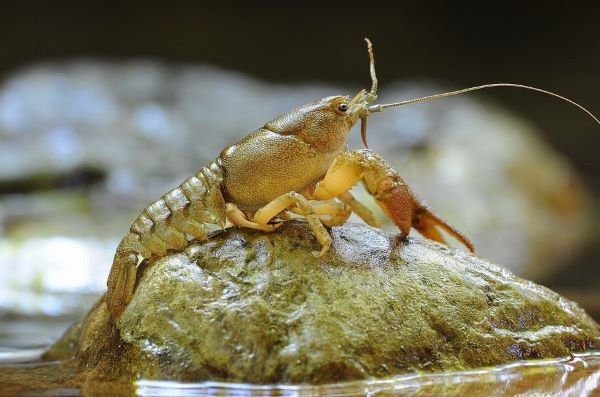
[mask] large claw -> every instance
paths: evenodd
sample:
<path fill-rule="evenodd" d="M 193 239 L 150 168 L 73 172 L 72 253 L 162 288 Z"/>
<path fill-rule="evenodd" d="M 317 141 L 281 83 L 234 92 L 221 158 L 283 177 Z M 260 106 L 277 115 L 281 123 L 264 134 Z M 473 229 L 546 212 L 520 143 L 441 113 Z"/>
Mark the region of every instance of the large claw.
<path fill-rule="evenodd" d="M 359 149 L 340 154 L 329 169 L 323 180 L 317 184 L 312 195 L 315 199 L 326 200 L 338 196 L 353 187 L 358 181 L 362 179 L 367 189 L 374 197 L 379 205 L 385 213 L 398 227 L 404 236 L 408 234 L 412 226 L 427 238 L 444 243 L 444 238 L 438 229 L 444 230 L 465 245 L 469 250 L 473 251 L 473 245 L 467 238 L 417 200 L 415 196 L 396 170 L 378 154 L 368 149 Z"/>
<path fill-rule="evenodd" d="M 412 221 L 413 205 L 414 200 L 412 193 L 402 179 L 398 176 L 389 175 L 378 181 L 374 181 L 375 189 L 369 189 L 370 193 L 374 196 L 378 205 L 400 230 L 404 235 L 408 235 L 410 231 Z"/>

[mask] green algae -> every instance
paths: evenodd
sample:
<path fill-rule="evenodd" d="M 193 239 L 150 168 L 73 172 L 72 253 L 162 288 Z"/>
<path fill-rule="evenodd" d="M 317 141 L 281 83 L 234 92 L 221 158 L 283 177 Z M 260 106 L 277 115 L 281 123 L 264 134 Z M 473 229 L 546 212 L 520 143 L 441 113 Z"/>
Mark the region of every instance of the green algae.
<path fill-rule="evenodd" d="M 241 229 L 232 229 L 214 234 L 208 242 L 194 245 L 149 264 L 144 268 L 134 297 L 115 327 L 103 303 L 99 303 L 88 316 L 79 330 L 75 328 L 47 354 L 47 358 L 69 358 L 89 376 L 104 379 L 145 378 L 193 381 L 206 380 L 259 383 L 322 383 L 390 376 L 417 371 L 445 371 L 485 367 L 524 359 L 558 357 L 599 348 L 600 328 L 578 305 L 543 287 L 517 277 L 503 268 L 471 255 L 433 242 L 410 238 L 404 239 L 364 225 L 346 225 L 332 229 L 333 244 L 329 253 L 321 258 L 314 256 L 319 247 L 305 222 L 293 221 L 270 234 Z"/>

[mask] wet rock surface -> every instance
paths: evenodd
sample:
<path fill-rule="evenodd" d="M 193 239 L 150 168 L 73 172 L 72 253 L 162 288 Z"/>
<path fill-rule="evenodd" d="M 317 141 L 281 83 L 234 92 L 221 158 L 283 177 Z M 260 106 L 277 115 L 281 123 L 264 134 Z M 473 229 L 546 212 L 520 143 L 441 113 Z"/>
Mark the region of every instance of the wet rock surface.
<path fill-rule="evenodd" d="M 320 248 L 304 221 L 290 221 L 272 234 L 232 229 L 216 234 L 206 243 L 192 245 L 183 252 L 176 253 L 145 266 L 134 297 L 115 327 L 101 301 L 82 323 L 75 325 L 45 357 L 49 359 L 61 359 L 81 377 L 104 380 L 137 378 L 190 380 L 217 380 L 259 383 L 320 383 L 374 377 L 387 377 L 417 370 L 441 371 L 488 366 L 524 359 L 555 357 L 596 349 L 600 344 L 600 328 L 578 305 L 545 288 L 514 276 L 509 271 L 466 253 L 428 241 L 401 238 L 367 226 L 350 224 L 332 229 L 333 242 L 331 250 L 323 259 L 313 255 Z"/>

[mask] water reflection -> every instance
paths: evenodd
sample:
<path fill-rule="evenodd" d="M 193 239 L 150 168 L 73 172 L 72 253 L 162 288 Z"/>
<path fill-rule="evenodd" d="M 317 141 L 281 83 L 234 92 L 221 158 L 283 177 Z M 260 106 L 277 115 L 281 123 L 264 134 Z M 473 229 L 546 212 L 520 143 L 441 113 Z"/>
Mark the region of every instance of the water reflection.
<path fill-rule="evenodd" d="M 74 373 L 65 370 L 62 362 L 27 362 L 27 355 L 35 359 L 35 350 L 7 352 L 0 355 L 0 396 L 8 390 L 13 395 L 92 396 L 117 395 L 146 396 L 160 397 L 165 396 L 317 396 L 324 395 L 340 397 L 345 396 L 513 396 L 529 397 L 538 396 L 600 396 L 600 351 L 584 354 L 562 359 L 527 361 L 486 369 L 433 373 L 413 373 L 389 379 L 360 381 L 322 385 L 259 385 L 218 382 L 186 383 L 170 381 L 142 380 L 132 383 L 122 383 L 102 381 L 77 383 L 73 377 Z M 17 374 L 20 380 L 6 376 L 7 372 Z"/>
<path fill-rule="evenodd" d="M 600 394 L 600 353 L 574 356 L 563 360 L 543 360 L 518 363 L 487 369 L 428 374 L 416 374 L 401 376 L 392 379 L 342 383 L 316 386 L 302 385 L 281 385 L 265 386 L 216 382 L 188 383 L 142 380 L 136 382 L 135 394 L 139 396 L 311 396 L 321 395 L 342 396 L 384 396 L 388 395 L 403 396 L 515 396 L 588 396 Z"/>

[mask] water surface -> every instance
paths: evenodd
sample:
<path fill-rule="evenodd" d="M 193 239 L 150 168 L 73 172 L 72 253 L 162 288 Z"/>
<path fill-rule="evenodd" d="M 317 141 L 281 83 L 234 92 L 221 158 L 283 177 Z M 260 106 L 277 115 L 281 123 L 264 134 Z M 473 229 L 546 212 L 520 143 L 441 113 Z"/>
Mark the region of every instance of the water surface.
<path fill-rule="evenodd" d="M 312 396 L 320 395 L 341 396 L 513 396 L 600 396 L 600 351 L 556 359 L 515 362 L 507 365 L 482 369 L 436 373 L 411 373 L 387 379 L 371 380 L 319 385 L 258 385 L 218 382 L 183 383 L 179 382 L 141 379 L 130 383 L 106 382 L 88 382 L 62 385 L 52 384 L 52 374 L 65 377 L 59 362 L 33 362 L 40 348 L 0 353 L 0 395 L 95 396 L 100 395 L 175 396 Z M 1 372 L 18 370 L 22 380 L 3 384 Z"/>

